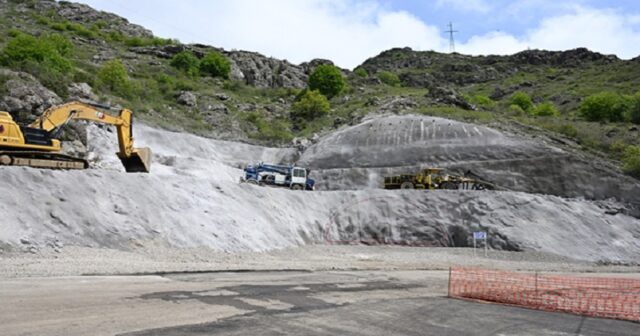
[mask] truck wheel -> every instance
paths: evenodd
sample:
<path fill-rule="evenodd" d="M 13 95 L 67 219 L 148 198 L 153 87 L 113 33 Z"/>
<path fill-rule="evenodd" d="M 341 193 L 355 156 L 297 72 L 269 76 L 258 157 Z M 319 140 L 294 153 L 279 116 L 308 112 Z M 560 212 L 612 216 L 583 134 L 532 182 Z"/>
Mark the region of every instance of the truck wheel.
<path fill-rule="evenodd" d="M 412 182 L 403 182 L 400 187 L 402 189 L 414 189 L 414 186 Z"/>
<path fill-rule="evenodd" d="M 254 179 L 250 179 L 246 181 L 248 184 L 258 185 L 258 181 Z"/>
<path fill-rule="evenodd" d="M 291 189 L 294 190 L 302 190 L 302 186 L 298 184 L 295 184 L 291 186 Z"/>

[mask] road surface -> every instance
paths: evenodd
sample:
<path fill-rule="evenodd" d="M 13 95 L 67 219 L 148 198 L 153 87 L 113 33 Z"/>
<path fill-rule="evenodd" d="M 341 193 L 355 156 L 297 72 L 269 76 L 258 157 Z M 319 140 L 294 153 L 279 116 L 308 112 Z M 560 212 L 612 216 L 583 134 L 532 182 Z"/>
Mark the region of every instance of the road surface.
<path fill-rule="evenodd" d="M 160 276 L 104 276 L 0 279 L 0 323 L 3 335 L 271 335 L 582 335 L 640 335 L 640 324 L 628 322 L 584 317 L 457 300 L 446 298 L 447 272 L 439 271 L 336 271 L 332 272 L 260 272 L 179 274 Z"/>

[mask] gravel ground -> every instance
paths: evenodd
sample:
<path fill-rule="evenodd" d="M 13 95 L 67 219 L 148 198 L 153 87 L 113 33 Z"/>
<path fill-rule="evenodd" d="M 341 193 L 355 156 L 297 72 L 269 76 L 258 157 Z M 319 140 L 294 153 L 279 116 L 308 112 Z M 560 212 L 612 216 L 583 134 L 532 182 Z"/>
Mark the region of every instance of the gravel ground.
<path fill-rule="evenodd" d="M 66 247 L 58 252 L 51 250 L 41 250 L 37 254 L 11 253 L 0 254 L 0 278 L 88 275 L 110 275 L 183 272 L 198 272 L 232 270 L 353 270 L 357 269 L 384 270 L 440 270 L 455 266 L 472 266 L 516 270 L 566 272 L 640 272 L 640 266 L 604 265 L 575 260 L 552 254 L 537 252 L 520 252 L 488 251 L 488 256 L 484 257 L 482 250 L 478 249 L 475 257 L 473 250 L 468 248 L 431 248 L 388 246 L 339 245 L 308 245 L 300 247 L 275 250 L 268 252 L 224 253 L 208 249 L 173 249 L 161 247 L 146 247 L 130 252 L 108 249 Z"/>

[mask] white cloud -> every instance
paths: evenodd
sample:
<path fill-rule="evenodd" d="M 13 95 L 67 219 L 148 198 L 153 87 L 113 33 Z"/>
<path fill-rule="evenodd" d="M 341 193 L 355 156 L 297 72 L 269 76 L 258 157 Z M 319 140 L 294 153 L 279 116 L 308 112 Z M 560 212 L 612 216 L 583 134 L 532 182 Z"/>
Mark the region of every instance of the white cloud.
<path fill-rule="evenodd" d="M 425 22 L 405 11 L 392 10 L 379 4 L 378 0 L 237 0 L 233 1 L 215 0 L 194 0 L 181 2 L 179 7 L 174 0 L 157 0 L 152 2 L 117 0 L 86 0 L 84 2 L 102 9 L 126 15 L 131 21 L 152 29 L 159 36 L 177 38 L 184 42 L 206 43 L 227 49 L 239 49 L 253 51 L 297 63 L 317 58 L 326 58 L 343 67 L 352 68 L 384 50 L 396 47 L 410 47 L 416 50 L 448 51 L 448 42 L 444 30 Z M 487 14 L 494 16 L 516 11 L 526 13 L 523 8 L 556 6 L 557 11 L 544 11 L 557 14 L 533 21 L 533 28 L 520 36 L 507 31 L 478 34 L 465 41 L 457 41 L 457 52 L 473 54 L 512 54 L 529 48 L 559 50 L 582 47 L 605 53 L 614 53 L 623 58 L 631 58 L 640 55 L 640 21 L 638 13 L 627 13 L 606 9 L 598 9 L 547 0 L 525 0 L 518 6 Z M 467 8 L 484 8 L 486 0 L 461 1 L 453 0 L 440 0 L 441 3 L 468 4 Z M 487 17 L 477 13 L 478 18 Z"/>
<path fill-rule="evenodd" d="M 552 50 L 563 50 L 581 47 L 586 47 L 592 50 L 604 53 L 612 53 L 624 58 L 631 58 L 637 56 L 640 52 L 640 30 L 635 25 L 637 17 L 607 9 L 595 9 L 576 5 L 570 13 L 544 19 L 537 27 L 527 32 L 524 36 L 519 38 L 505 33 L 492 33 L 473 37 L 458 48 L 460 52 L 474 54 L 509 54 L 529 48 Z"/>
<path fill-rule="evenodd" d="M 407 46 L 419 50 L 446 50 L 446 44 L 439 29 L 426 24 L 408 12 L 389 10 L 370 0 L 359 1 L 319 0 L 275 0 L 195 1 L 190 5 L 176 6 L 176 1 L 156 0 L 145 15 L 135 10 L 136 2 L 88 0 L 84 2 L 104 8 L 112 8 L 121 13 L 125 12 L 131 20 L 152 29 L 157 35 L 178 38 L 184 42 L 206 43 L 227 49 L 238 49 L 254 51 L 298 63 L 317 58 L 331 59 L 339 66 L 352 68 L 385 49 Z"/>
<path fill-rule="evenodd" d="M 436 5 L 439 7 L 449 7 L 456 10 L 476 12 L 484 13 L 488 13 L 492 7 L 484 0 L 437 0 Z"/>

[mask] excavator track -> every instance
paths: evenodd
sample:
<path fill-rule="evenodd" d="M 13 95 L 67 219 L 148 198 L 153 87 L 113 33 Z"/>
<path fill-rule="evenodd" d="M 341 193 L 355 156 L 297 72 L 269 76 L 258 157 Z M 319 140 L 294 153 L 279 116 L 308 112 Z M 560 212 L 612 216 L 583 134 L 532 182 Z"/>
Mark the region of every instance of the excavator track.
<path fill-rule="evenodd" d="M 35 151 L 0 151 L 0 165 L 15 166 L 25 166 L 38 168 L 61 169 L 85 169 L 89 167 L 88 161 L 63 154 L 51 153 L 47 153 Z"/>

